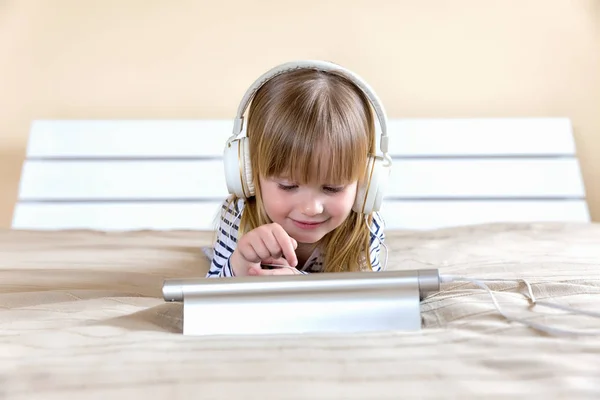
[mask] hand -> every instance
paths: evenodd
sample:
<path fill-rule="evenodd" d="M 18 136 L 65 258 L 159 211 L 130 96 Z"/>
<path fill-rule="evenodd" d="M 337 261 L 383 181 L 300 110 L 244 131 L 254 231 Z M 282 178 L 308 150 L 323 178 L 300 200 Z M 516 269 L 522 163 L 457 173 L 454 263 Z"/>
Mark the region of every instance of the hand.
<path fill-rule="evenodd" d="M 248 275 L 258 275 L 262 276 L 267 275 L 293 275 L 302 274 L 299 270 L 289 265 L 286 259 L 280 258 L 281 259 L 272 260 L 269 264 L 263 263 L 261 265 L 261 269 L 250 268 L 248 271 Z M 269 267 L 265 269 L 263 267 Z"/>
<path fill-rule="evenodd" d="M 238 242 L 237 247 L 231 257 L 230 262 L 235 276 L 256 275 L 270 275 L 291 273 L 295 273 L 288 268 L 284 268 L 273 270 L 262 270 L 260 263 L 287 265 L 294 268 L 298 263 L 295 251 L 298 245 L 295 239 L 291 238 L 283 228 L 278 223 L 271 223 L 254 229 L 243 236 Z"/>

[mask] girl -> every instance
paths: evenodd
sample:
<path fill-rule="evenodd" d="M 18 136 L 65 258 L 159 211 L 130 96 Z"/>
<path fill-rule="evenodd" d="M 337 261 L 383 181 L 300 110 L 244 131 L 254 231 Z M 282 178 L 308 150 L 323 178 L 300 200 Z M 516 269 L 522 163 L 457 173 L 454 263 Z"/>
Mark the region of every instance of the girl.
<path fill-rule="evenodd" d="M 342 73 L 305 68 L 288 71 L 271 78 L 257 90 L 249 108 L 247 133 L 250 143 L 249 148 L 252 179 L 255 184 L 255 195 L 245 199 L 232 195 L 223 202 L 211 266 L 206 277 L 219 277 L 353 271 L 381 271 L 380 247 L 384 242 L 383 220 L 377 211 L 367 215 L 352 210 L 358 186 L 367 177 L 366 168 L 368 155 L 376 151 L 374 119 L 366 94 Z M 266 269 L 265 264 L 284 268 Z"/>

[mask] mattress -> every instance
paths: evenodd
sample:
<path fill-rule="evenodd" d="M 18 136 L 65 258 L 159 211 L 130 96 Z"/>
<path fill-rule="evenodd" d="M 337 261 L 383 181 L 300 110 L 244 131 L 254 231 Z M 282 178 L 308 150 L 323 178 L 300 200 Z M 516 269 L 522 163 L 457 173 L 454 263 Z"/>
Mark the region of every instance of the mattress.
<path fill-rule="evenodd" d="M 600 335 L 550 335 L 517 322 L 509 322 L 496 311 L 488 293 L 470 282 L 449 283 L 422 301 L 423 329 L 418 332 L 391 331 L 355 334 L 283 335 L 236 337 L 191 337 L 182 335 L 182 304 L 163 302 L 161 290 L 164 279 L 204 276 L 210 264 L 202 249 L 211 245 L 211 232 L 175 231 L 100 232 L 94 231 L 0 231 L 0 399 L 126 398 L 130 399 L 195 398 L 359 399 L 374 398 L 511 398 L 517 396 L 548 399 L 600 398 Z M 537 298 L 584 310 L 600 312 L 600 224 L 533 223 L 529 224 L 490 224 L 425 231 L 387 231 L 388 269 L 439 268 L 441 273 L 484 279 L 528 279 Z M 600 329 L 600 319 L 529 305 L 522 281 L 489 282 L 504 313 L 556 328 L 572 330 Z"/>

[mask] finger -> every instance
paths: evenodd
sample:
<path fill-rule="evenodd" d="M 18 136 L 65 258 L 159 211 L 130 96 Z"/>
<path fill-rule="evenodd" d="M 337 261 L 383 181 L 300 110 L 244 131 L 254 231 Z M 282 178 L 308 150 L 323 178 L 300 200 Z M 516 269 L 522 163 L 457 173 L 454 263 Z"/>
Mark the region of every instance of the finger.
<path fill-rule="evenodd" d="M 298 262 L 293 243 L 295 240 L 290 237 L 280 225 L 278 228 L 273 230 L 273 232 L 281 248 L 283 255 L 287 260 L 290 266 L 295 267 Z"/>
<path fill-rule="evenodd" d="M 277 268 L 279 269 L 275 269 L 268 271 L 272 273 L 272 275 L 295 275 L 300 273 L 294 268 Z"/>
<path fill-rule="evenodd" d="M 256 263 L 260 262 L 260 258 L 256 253 L 254 249 L 250 243 L 246 245 L 238 247 L 238 250 L 240 251 L 242 258 L 248 262 L 255 263 Z"/>
<path fill-rule="evenodd" d="M 270 273 L 270 270 L 264 270 L 259 267 L 249 267 L 247 272 L 249 276 L 255 276 L 274 275 Z"/>
<path fill-rule="evenodd" d="M 250 272 L 249 270 L 249 275 L 271 276 L 278 275 L 293 275 L 298 274 L 295 269 L 291 268 L 278 268 L 270 270 L 266 269 L 260 269 L 260 270 L 252 268 Z"/>
<path fill-rule="evenodd" d="M 252 232 L 251 232 L 241 238 L 239 242 L 237 247 L 235 251 L 238 251 L 244 260 L 248 262 L 255 263 L 260 262 L 260 256 L 256 252 L 254 248 L 253 243 L 256 239 L 256 235 Z"/>
<path fill-rule="evenodd" d="M 258 256 L 260 260 L 262 260 L 271 256 L 270 250 L 268 249 L 263 240 L 259 235 L 257 238 L 250 243 L 254 251 Z"/>
<path fill-rule="evenodd" d="M 278 257 L 280 258 L 268 258 L 261 261 L 262 264 L 266 264 L 282 266 L 290 266 L 288 261 L 284 258 L 282 257 Z"/>
<path fill-rule="evenodd" d="M 264 242 L 269 251 L 269 257 L 273 258 L 277 258 L 281 257 L 283 253 L 280 245 L 273 231 L 273 229 L 269 229 L 264 236 L 263 239 Z"/>

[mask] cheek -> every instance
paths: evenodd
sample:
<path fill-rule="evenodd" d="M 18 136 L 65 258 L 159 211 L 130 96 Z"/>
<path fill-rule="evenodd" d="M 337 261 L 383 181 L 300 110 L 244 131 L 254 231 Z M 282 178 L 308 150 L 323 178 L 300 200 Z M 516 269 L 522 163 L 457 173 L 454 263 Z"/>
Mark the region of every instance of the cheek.
<path fill-rule="evenodd" d="M 342 194 L 338 200 L 339 201 L 334 202 L 335 213 L 340 216 L 346 217 L 350 213 L 355 201 L 356 187 L 353 187 Z"/>
<path fill-rule="evenodd" d="M 274 216 L 282 213 L 285 207 L 285 203 L 280 197 L 272 196 L 271 197 L 265 198 L 263 204 L 264 202 L 265 209 L 270 216 L 274 217 Z"/>
<path fill-rule="evenodd" d="M 281 214 L 284 214 L 287 203 L 281 191 L 271 185 L 267 184 L 268 185 L 261 186 L 261 190 L 263 205 L 267 213 L 272 220 L 277 220 L 281 218 Z"/>

